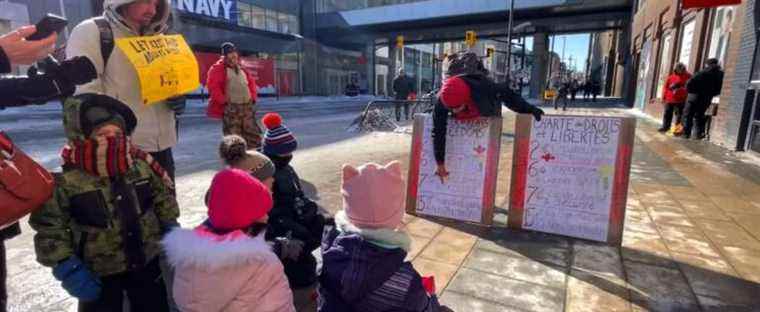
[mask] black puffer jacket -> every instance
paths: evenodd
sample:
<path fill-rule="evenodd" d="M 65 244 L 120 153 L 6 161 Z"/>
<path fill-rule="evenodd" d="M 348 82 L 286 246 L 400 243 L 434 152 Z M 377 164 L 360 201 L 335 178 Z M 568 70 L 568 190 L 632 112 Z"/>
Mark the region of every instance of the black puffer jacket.
<path fill-rule="evenodd" d="M 724 74 L 723 70 L 719 67 L 709 67 L 698 72 L 688 81 L 686 86 L 689 94 L 697 94 L 698 101 L 709 101 L 715 96 L 719 95 L 721 92 L 723 82 Z"/>

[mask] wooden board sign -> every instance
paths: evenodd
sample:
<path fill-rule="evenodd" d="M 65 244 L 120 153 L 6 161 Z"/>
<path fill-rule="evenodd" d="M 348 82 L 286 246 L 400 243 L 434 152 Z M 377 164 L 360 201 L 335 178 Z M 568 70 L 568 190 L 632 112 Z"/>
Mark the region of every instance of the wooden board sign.
<path fill-rule="evenodd" d="M 621 245 L 636 122 L 635 118 L 560 115 L 554 116 L 546 115 L 539 123 L 526 115 L 520 115 L 517 119 L 510 197 L 510 206 L 508 222 L 510 228 L 531 230 L 609 243 L 615 245 Z"/>
<path fill-rule="evenodd" d="M 436 165 L 433 150 L 432 130 L 433 124 L 431 114 L 419 114 L 415 116 L 408 183 L 406 208 L 408 213 L 433 216 L 478 223 L 492 224 L 496 185 L 497 172 L 501 141 L 502 120 L 500 117 L 482 118 L 470 121 L 448 120 L 446 152 L 446 165 L 450 175 L 446 182 L 442 183 L 439 177 L 435 175 Z"/>

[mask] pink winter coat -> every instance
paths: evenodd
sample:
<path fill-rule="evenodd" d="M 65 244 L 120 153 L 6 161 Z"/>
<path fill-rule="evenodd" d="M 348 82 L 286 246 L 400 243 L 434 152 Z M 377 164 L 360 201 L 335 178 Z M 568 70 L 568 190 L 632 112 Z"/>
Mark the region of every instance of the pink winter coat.
<path fill-rule="evenodd" d="M 254 238 L 240 231 L 233 232 L 222 236 L 213 233 L 201 226 L 194 230 L 176 229 L 166 235 L 162 242 L 170 264 L 175 268 L 173 291 L 174 298 L 179 309 L 184 312 L 208 312 L 223 311 L 227 312 L 246 311 L 273 312 L 294 312 L 293 297 L 281 263 L 264 239 L 264 233 Z"/>

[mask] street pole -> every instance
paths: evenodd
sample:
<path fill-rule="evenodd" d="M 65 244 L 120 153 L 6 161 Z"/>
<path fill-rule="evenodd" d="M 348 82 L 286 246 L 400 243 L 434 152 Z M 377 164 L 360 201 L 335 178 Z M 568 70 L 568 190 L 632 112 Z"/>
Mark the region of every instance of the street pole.
<path fill-rule="evenodd" d="M 515 0 L 510 0 L 510 6 L 508 22 L 508 28 L 507 39 L 508 43 L 507 50 L 507 62 L 506 66 L 507 82 L 511 87 L 511 82 L 512 66 L 511 62 L 512 56 L 512 46 L 513 26 L 514 10 L 515 4 Z"/>

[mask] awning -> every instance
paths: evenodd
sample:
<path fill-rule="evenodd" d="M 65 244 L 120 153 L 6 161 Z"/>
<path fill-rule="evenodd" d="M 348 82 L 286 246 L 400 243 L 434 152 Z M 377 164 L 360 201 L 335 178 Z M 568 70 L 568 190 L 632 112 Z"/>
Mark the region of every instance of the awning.
<path fill-rule="evenodd" d="M 708 8 L 721 6 L 732 5 L 737 5 L 741 3 L 741 0 L 683 0 L 683 9 L 702 8 Z"/>

